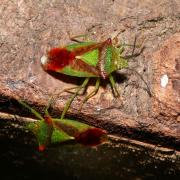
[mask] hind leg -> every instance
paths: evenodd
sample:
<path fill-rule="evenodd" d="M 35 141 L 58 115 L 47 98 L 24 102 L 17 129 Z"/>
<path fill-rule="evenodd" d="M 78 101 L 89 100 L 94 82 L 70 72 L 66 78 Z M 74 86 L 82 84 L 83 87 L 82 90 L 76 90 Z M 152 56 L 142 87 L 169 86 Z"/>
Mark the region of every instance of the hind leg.
<path fill-rule="evenodd" d="M 72 103 L 74 99 L 83 88 L 85 88 L 88 83 L 90 78 L 88 78 L 90 77 L 86 78 L 82 84 L 83 85 L 80 85 L 77 89 L 77 90 L 70 98 L 67 102 L 61 116 L 61 119 L 64 119 L 64 117 L 69 108 Z"/>
<path fill-rule="evenodd" d="M 115 97 L 119 97 L 120 95 L 116 86 L 115 80 L 114 79 L 112 75 L 110 73 L 109 78 L 110 82 L 114 92 Z"/>
<path fill-rule="evenodd" d="M 91 92 L 89 92 L 91 93 L 87 95 L 82 102 L 79 109 L 80 112 L 85 102 L 89 101 L 87 100 L 89 99 L 95 95 L 96 95 L 97 91 L 98 92 L 100 84 L 100 78 L 97 78 L 94 90 Z"/>

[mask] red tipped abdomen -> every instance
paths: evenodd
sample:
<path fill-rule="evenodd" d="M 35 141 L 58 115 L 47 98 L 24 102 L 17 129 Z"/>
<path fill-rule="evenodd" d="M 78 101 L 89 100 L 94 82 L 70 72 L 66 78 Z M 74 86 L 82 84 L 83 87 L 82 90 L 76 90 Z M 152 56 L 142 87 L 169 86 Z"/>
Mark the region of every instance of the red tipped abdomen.
<path fill-rule="evenodd" d="M 75 54 L 73 52 L 69 51 L 65 48 L 55 48 L 51 49 L 48 53 L 48 61 L 46 65 L 45 64 L 45 69 L 47 70 L 56 71 L 60 70 L 66 66 L 72 63 L 75 58 Z"/>
<path fill-rule="evenodd" d="M 89 129 L 83 132 L 79 133 L 75 136 L 75 138 L 77 142 L 87 146 L 95 146 L 102 143 L 104 141 L 106 141 L 106 139 L 102 137 L 105 136 L 107 134 L 106 131 L 103 130 L 99 128 L 89 128 Z"/>

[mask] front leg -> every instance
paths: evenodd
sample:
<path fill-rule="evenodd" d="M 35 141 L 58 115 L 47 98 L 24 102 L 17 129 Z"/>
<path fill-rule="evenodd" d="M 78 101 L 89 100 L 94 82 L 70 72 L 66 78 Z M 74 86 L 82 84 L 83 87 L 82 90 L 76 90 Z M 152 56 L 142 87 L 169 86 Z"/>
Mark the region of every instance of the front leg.
<path fill-rule="evenodd" d="M 109 76 L 109 79 L 113 90 L 114 92 L 115 97 L 119 97 L 120 95 L 116 86 L 115 80 L 114 79 L 111 73 Z"/>

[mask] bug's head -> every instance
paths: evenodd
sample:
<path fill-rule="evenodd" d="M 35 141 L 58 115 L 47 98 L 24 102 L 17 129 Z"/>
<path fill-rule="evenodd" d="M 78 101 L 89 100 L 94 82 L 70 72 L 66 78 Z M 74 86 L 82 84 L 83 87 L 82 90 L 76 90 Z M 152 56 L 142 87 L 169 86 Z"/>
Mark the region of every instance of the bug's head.
<path fill-rule="evenodd" d="M 113 71 L 114 71 L 126 68 L 128 67 L 128 60 L 126 58 L 122 57 L 122 55 L 121 48 L 119 48 L 113 47 L 112 50 L 112 65 Z"/>

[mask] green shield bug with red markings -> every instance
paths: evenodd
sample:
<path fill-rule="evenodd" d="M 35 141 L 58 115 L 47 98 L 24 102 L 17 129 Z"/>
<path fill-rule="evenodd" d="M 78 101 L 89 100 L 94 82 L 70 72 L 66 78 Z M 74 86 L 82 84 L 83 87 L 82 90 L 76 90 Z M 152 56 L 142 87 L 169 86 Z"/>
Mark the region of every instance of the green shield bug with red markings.
<path fill-rule="evenodd" d="M 87 86 L 90 78 L 97 78 L 94 90 L 87 95 L 84 99 L 82 103 L 80 109 L 83 104 L 90 98 L 96 94 L 99 88 L 100 84 L 100 79 L 108 79 L 112 87 L 115 96 L 119 96 L 119 93 L 115 84 L 115 81 L 112 75 L 113 72 L 128 67 L 128 61 L 122 54 L 126 45 L 117 45 L 112 42 L 114 42 L 112 38 L 109 38 L 104 41 L 100 42 L 89 41 L 85 42 L 81 42 L 73 38 L 71 39 L 77 42 L 63 47 L 52 48 L 46 55 L 42 56 L 41 61 L 44 70 L 49 71 L 53 71 L 64 74 L 70 76 L 80 77 L 85 79 L 81 85 L 77 87 L 75 92 L 70 98 L 67 102 L 60 118 L 63 119 L 71 104 L 74 99 L 79 93 L 83 89 Z"/>
<path fill-rule="evenodd" d="M 95 146 L 107 141 L 108 140 L 107 133 L 105 130 L 98 128 L 89 125 L 75 120 L 65 119 L 52 118 L 48 113 L 48 109 L 50 105 L 50 101 L 45 111 L 45 115 L 43 116 L 24 102 L 22 101 L 18 101 L 22 106 L 30 110 L 38 120 L 33 122 L 28 122 L 26 126 L 26 128 L 32 132 L 35 136 L 37 140 L 38 144 L 38 147 L 39 151 L 43 151 L 47 148 L 46 147 L 52 144 L 57 144 L 69 141 L 74 141 L 80 144 L 87 146 Z"/>

